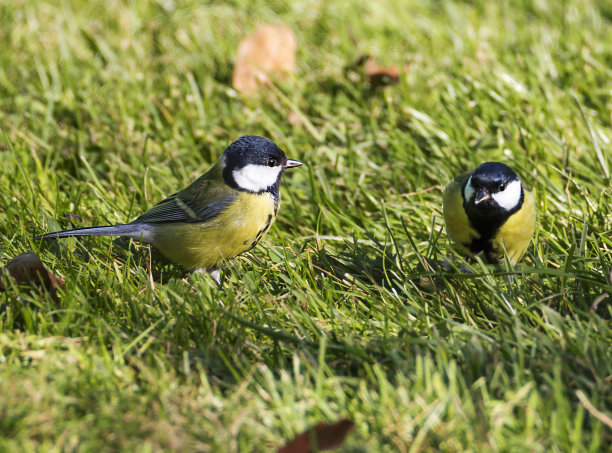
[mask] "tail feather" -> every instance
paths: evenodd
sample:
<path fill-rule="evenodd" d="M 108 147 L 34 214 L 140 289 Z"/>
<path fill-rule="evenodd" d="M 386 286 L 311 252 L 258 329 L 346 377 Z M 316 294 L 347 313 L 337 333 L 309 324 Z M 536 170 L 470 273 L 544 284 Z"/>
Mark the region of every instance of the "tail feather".
<path fill-rule="evenodd" d="M 108 226 L 90 227 L 61 231 L 49 233 L 35 237 L 34 240 L 45 239 L 56 239 L 68 237 L 93 236 L 121 236 L 148 242 L 152 241 L 152 230 L 149 224 L 143 223 L 141 224 L 125 224 Z"/>

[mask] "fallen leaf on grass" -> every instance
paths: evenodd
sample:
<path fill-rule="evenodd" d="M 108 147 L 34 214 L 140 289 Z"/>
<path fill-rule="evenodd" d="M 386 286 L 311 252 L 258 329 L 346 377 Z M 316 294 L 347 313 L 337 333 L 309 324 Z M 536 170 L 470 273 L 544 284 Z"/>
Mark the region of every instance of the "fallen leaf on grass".
<path fill-rule="evenodd" d="M 40 287 L 44 287 L 50 294 L 53 299 L 57 301 L 57 289 L 65 284 L 64 278 L 57 277 L 46 268 L 38 255 L 32 252 L 27 252 L 19 255 L 7 263 L 2 271 L 12 278 L 19 284 L 25 284 Z M 2 284 L 0 281 L 0 290 L 5 290 Z"/>
<path fill-rule="evenodd" d="M 288 115 L 288 122 L 293 126 L 302 126 L 303 124 L 303 120 L 301 116 L 294 111 L 290 111 Z"/>
<path fill-rule="evenodd" d="M 271 77 L 281 77 L 295 70 L 296 60 L 297 41 L 294 32 L 286 25 L 262 25 L 252 34 L 241 41 L 239 45 L 233 75 L 233 85 L 236 90 L 246 95 L 256 93 L 260 85 L 270 84 Z"/>
<path fill-rule="evenodd" d="M 407 70 L 407 64 L 401 68 L 395 65 L 389 66 L 380 66 L 372 56 L 368 55 L 362 55 L 345 68 L 345 73 L 348 79 L 355 83 L 361 81 L 369 84 L 369 89 L 374 89 L 387 85 L 399 83 L 401 73 Z"/>
<path fill-rule="evenodd" d="M 364 67 L 364 73 L 369 80 L 372 88 L 391 84 L 395 84 L 399 82 L 400 69 L 396 66 L 379 66 L 374 59 L 371 57 L 366 60 Z"/>
<path fill-rule="evenodd" d="M 279 449 L 277 453 L 310 453 L 315 451 L 328 450 L 342 445 L 347 435 L 354 427 L 354 423 L 347 419 L 343 419 L 335 423 L 330 424 L 326 423 L 319 423 L 314 427 L 299 435 Z"/>

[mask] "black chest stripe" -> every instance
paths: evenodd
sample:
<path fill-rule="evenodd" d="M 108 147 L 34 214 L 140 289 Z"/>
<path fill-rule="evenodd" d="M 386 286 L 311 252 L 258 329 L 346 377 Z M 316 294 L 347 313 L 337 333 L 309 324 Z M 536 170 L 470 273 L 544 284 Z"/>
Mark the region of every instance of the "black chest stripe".
<path fill-rule="evenodd" d="M 268 230 L 270 227 L 274 217 L 270 214 L 267 219 L 266 223 L 263 228 L 259 230 L 254 240 L 252 241 L 248 250 L 250 250 L 258 244 L 258 243 Z M 245 245 L 249 244 L 246 240 Z"/>
<path fill-rule="evenodd" d="M 477 254 L 483 251 L 488 262 L 497 262 L 496 254 L 500 252 L 495 249 L 492 240 L 509 217 L 515 213 L 522 207 L 524 200 L 524 193 L 521 189 L 521 194 L 519 202 L 516 207 L 509 211 L 506 211 L 500 208 L 496 209 L 489 209 L 484 212 L 475 209 L 464 200 L 463 206 L 471 226 L 475 229 L 479 236 L 468 243 L 462 244 L 473 253 Z M 462 187 L 462 198 L 464 192 Z"/>

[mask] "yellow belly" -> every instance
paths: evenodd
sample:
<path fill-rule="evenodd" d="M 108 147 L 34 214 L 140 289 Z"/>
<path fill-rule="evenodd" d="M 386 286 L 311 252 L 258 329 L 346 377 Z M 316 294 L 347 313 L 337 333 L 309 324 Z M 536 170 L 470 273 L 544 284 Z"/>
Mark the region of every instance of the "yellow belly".
<path fill-rule="evenodd" d="M 498 232 L 493 239 L 493 244 L 495 249 L 498 253 L 498 259 L 503 259 L 505 249 L 509 260 L 512 264 L 516 264 L 525 253 L 533 235 L 535 228 L 536 216 L 535 201 L 532 193 L 525 191 L 525 196 L 523 204 L 520 210 L 508 218 L 508 219 L 500 228 Z"/>
<path fill-rule="evenodd" d="M 168 223 L 165 227 L 155 234 L 153 245 L 157 248 L 168 258 L 189 270 L 204 268 L 209 270 L 219 268 L 224 262 L 248 250 L 257 244 L 266 233 L 274 220 L 276 211 L 273 197 L 269 193 L 260 194 L 240 193 L 228 208 L 215 218 L 204 222 L 184 223 Z"/>

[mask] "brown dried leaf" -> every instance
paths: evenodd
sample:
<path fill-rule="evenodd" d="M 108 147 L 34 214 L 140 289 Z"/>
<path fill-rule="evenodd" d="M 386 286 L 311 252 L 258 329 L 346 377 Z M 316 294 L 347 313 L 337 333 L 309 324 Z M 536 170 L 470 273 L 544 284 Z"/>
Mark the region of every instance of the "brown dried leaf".
<path fill-rule="evenodd" d="M 302 126 L 303 124 L 303 120 L 301 116 L 297 113 L 294 111 L 290 111 L 288 115 L 288 122 L 293 126 Z"/>
<path fill-rule="evenodd" d="M 328 450 L 342 445 L 347 435 L 354 427 L 354 423 L 347 419 L 343 419 L 335 423 L 330 424 L 324 423 L 319 423 L 314 427 L 299 435 L 279 449 L 277 453 L 310 453 L 314 451 Z"/>
<path fill-rule="evenodd" d="M 2 272 L 11 277 L 19 284 L 25 284 L 40 287 L 44 287 L 50 294 L 53 299 L 57 301 L 57 289 L 65 284 L 64 278 L 57 277 L 46 268 L 38 255 L 32 252 L 27 252 L 19 255 L 7 263 Z M 0 283 L 0 291 L 4 289 Z"/>
<path fill-rule="evenodd" d="M 233 87 L 244 95 L 255 94 L 261 84 L 269 84 L 272 77 L 281 77 L 295 70 L 296 62 L 297 40 L 292 30 L 286 25 L 262 25 L 252 34 L 240 42 L 233 75 Z"/>
<path fill-rule="evenodd" d="M 369 80 L 371 85 L 373 88 L 391 84 L 395 84 L 399 82 L 400 70 L 397 66 L 379 66 L 374 59 L 371 57 L 365 61 L 364 69 L 364 73 Z"/>

